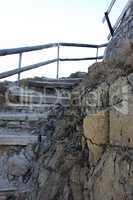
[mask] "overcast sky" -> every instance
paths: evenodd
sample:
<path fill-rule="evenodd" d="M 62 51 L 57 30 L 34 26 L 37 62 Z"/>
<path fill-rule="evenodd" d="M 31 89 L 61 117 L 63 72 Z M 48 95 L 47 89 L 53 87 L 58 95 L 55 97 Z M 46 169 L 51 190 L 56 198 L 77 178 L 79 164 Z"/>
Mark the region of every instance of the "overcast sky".
<path fill-rule="evenodd" d="M 106 10 L 110 4 L 111 0 L 0 0 L 0 49 L 5 48 L 10 48 L 22 46 L 27 46 L 34 45 L 43 44 L 51 42 L 74 42 L 78 43 L 99 44 L 107 42 L 107 36 L 109 32 L 108 28 L 106 23 L 102 25 L 102 19 Z M 60 69 L 60 76 L 66 76 L 75 71 L 86 71 L 90 63 L 88 62 L 78 63 L 65 63 L 61 64 Z M 53 58 L 56 54 L 56 49 L 45 51 L 42 54 L 36 55 L 27 54 L 23 59 L 23 65 L 25 65 L 39 61 L 41 56 L 43 61 L 48 58 Z M 56 65 L 53 65 L 43 68 L 36 69 L 24 74 L 23 77 L 28 76 L 32 76 L 36 75 L 54 77 L 56 72 Z M 77 50 L 73 48 L 72 50 L 68 49 L 62 49 L 61 56 L 70 57 L 88 57 L 92 55 L 95 56 L 95 52 L 86 50 Z M 0 72 L 11 69 L 17 66 L 18 59 L 17 55 L 12 58 L 8 56 L 9 57 L 0 58 Z M 113 10 L 110 16 L 112 23 L 114 23 L 117 17 L 127 1 L 128 0 L 117 0 L 117 3 Z"/>

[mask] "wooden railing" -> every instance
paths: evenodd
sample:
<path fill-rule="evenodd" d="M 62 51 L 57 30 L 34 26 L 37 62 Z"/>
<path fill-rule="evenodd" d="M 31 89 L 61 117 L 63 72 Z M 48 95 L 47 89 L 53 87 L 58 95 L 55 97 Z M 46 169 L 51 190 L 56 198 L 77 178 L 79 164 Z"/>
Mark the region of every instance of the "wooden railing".
<path fill-rule="evenodd" d="M 116 22 L 114 26 L 112 26 L 109 18 L 109 15 L 112 10 L 112 9 L 115 4 L 117 0 L 112 0 L 106 12 L 105 11 L 105 16 L 103 18 L 103 24 L 106 20 L 107 22 L 110 30 L 110 34 L 108 36 L 108 41 L 111 37 L 111 35 L 112 37 L 114 33 L 118 27 L 120 23 L 123 18 L 124 15 L 132 0 L 128 0 L 127 4 L 126 5 L 122 11 Z"/>
<path fill-rule="evenodd" d="M 56 77 L 58 80 L 59 76 L 59 64 L 60 62 L 69 61 L 77 61 L 98 60 L 103 59 L 103 56 L 99 56 L 99 50 L 100 48 L 104 48 L 108 45 L 106 44 L 99 45 L 87 44 L 69 43 L 51 43 L 49 44 L 41 45 L 37 46 L 23 47 L 19 48 L 5 49 L 0 50 L 0 56 L 4 56 L 18 54 L 19 56 L 18 64 L 18 68 L 1 73 L 0 74 L 0 79 L 6 78 L 16 74 L 18 74 L 18 82 L 20 81 L 20 77 L 21 73 L 26 71 L 41 67 L 42 66 L 48 65 L 52 63 L 57 63 L 57 72 Z M 57 58 L 34 64 L 22 67 L 22 58 L 23 54 L 27 52 L 31 52 L 45 49 L 52 48 L 55 47 L 57 48 Z M 96 53 L 94 57 L 75 58 L 60 58 L 60 47 L 68 47 L 91 48 L 96 49 Z"/>

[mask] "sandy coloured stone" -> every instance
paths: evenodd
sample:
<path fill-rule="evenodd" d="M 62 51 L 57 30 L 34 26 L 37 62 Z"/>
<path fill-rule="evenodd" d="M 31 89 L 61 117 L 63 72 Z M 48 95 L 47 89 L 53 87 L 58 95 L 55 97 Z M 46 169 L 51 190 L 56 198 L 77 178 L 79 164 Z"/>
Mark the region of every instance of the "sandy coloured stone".
<path fill-rule="evenodd" d="M 109 135 L 108 128 L 109 124 L 108 117 L 108 112 L 98 112 L 98 113 L 87 116 L 84 120 L 84 134 L 87 140 L 88 145 L 90 152 L 90 157 L 91 161 L 96 161 L 100 159 L 103 153 L 103 145 L 108 143 L 109 141 Z"/>

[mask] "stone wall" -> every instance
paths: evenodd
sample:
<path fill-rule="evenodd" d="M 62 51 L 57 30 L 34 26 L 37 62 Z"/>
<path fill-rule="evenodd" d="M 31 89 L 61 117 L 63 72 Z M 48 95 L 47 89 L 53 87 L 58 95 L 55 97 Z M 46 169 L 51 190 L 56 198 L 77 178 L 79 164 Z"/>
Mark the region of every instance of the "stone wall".
<path fill-rule="evenodd" d="M 70 110 L 65 111 L 57 115 L 58 111 L 50 120 L 54 120 L 55 125 L 55 129 L 46 130 L 46 135 L 50 144 L 49 148 L 41 154 L 40 158 L 41 166 L 40 165 L 38 197 L 37 200 L 63 200 L 102 200 L 126 200 L 124 199 L 132 200 L 133 176 L 133 162 L 132 129 L 133 119 L 132 115 L 133 97 L 133 72 L 125 70 L 125 66 L 112 65 L 105 63 L 98 63 L 88 69 L 88 74 L 81 84 L 73 90 Z M 49 121 L 47 125 L 49 126 Z"/>
<path fill-rule="evenodd" d="M 89 158 L 90 162 L 96 161 L 100 159 L 104 151 L 104 150 L 103 146 L 107 144 L 108 144 L 109 140 L 108 127 L 109 126 L 108 121 L 108 112 L 99 112 L 95 114 L 91 114 L 87 116 L 84 120 L 84 134 L 87 140 L 87 142 L 89 149 L 90 154 Z"/>
<path fill-rule="evenodd" d="M 83 111 L 86 116 L 84 119 L 84 132 L 85 136 L 88 141 L 88 146 L 90 150 L 90 154 L 93 155 L 93 161 L 99 160 L 101 158 L 103 150 L 102 150 L 106 145 L 123 146 L 128 148 L 132 148 L 133 142 L 132 132 L 133 128 L 133 110 L 132 112 L 133 104 L 133 93 L 132 88 L 133 90 L 132 79 L 133 75 L 132 73 L 125 77 L 121 77 L 117 79 L 107 87 L 108 86 L 104 83 L 98 86 L 92 90 L 87 92 L 83 95 L 81 104 L 85 108 Z M 92 163 L 92 158 L 91 161 Z"/>
<path fill-rule="evenodd" d="M 133 73 L 130 73 L 125 76 L 120 75 L 117 79 L 116 77 L 107 83 L 107 78 L 102 80 L 103 83 L 94 87 L 94 84 L 92 88 L 87 87 L 88 82 L 84 89 L 87 92 L 81 93 L 81 112 L 85 113 L 84 122 L 84 137 L 87 142 L 89 153 L 90 170 L 88 176 L 87 188 L 89 192 L 88 198 L 91 200 L 106 200 L 110 199 L 113 200 L 123 199 L 121 200 L 127 199 L 132 200 L 132 187 L 133 173 L 132 175 L 133 163 L 132 157 L 133 149 L 133 133 L 132 135 L 133 127 Z"/>
<path fill-rule="evenodd" d="M 118 28 L 116 29 L 112 38 L 108 45 L 108 46 L 105 52 L 105 60 L 109 60 L 114 59 L 117 57 L 119 57 L 122 52 L 127 45 L 128 41 L 133 41 L 133 1 L 131 0 L 127 9 L 120 23 Z M 126 40 L 127 42 L 124 41 Z"/>
<path fill-rule="evenodd" d="M 70 107 L 66 109 L 61 104 L 57 104 L 48 114 L 47 119 L 36 119 L 37 115 L 31 117 L 32 121 L 29 125 L 29 114 L 24 117 L 22 113 L 18 115 L 0 115 L 1 125 L 5 124 L 5 129 L 0 129 L 2 133 L 6 133 L 12 128 L 11 133 L 20 128 L 18 132 L 14 136 L 14 142 L 17 138 L 21 139 L 22 135 L 26 138 L 23 131 L 26 124 L 31 126 L 33 129 L 30 133 L 28 128 L 25 130 L 29 135 L 31 140 L 34 135 L 37 141 L 31 144 L 27 143 L 22 145 L 12 144 L 5 145 L 0 145 L 0 188 L 8 190 L 4 194 L 6 200 L 11 198 L 14 200 L 79 200 L 115 200 L 124 199 L 132 200 L 133 176 L 133 138 L 132 134 L 133 126 L 133 115 L 132 111 L 133 105 L 133 69 L 132 65 L 128 66 L 116 63 L 101 62 L 93 65 L 88 69 L 88 73 L 85 79 L 73 89 Z M 13 192 L 8 198 L 7 192 Z"/>

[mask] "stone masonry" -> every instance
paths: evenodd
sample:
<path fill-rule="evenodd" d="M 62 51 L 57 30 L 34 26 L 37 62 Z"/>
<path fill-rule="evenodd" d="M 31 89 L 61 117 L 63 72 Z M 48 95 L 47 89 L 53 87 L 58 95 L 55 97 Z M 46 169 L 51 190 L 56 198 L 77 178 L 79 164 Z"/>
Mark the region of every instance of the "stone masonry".
<path fill-rule="evenodd" d="M 118 28 L 116 29 L 112 38 L 111 39 L 105 52 L 105 60 L 109 60 L 121 57 L 121 55 L 128 44 L 128 41 L 133 41 L 133 1 L 131 0 L 130 1 L 130 3 L 126 11 L 125 12 L 123 17 L 120 23 Z"/>

